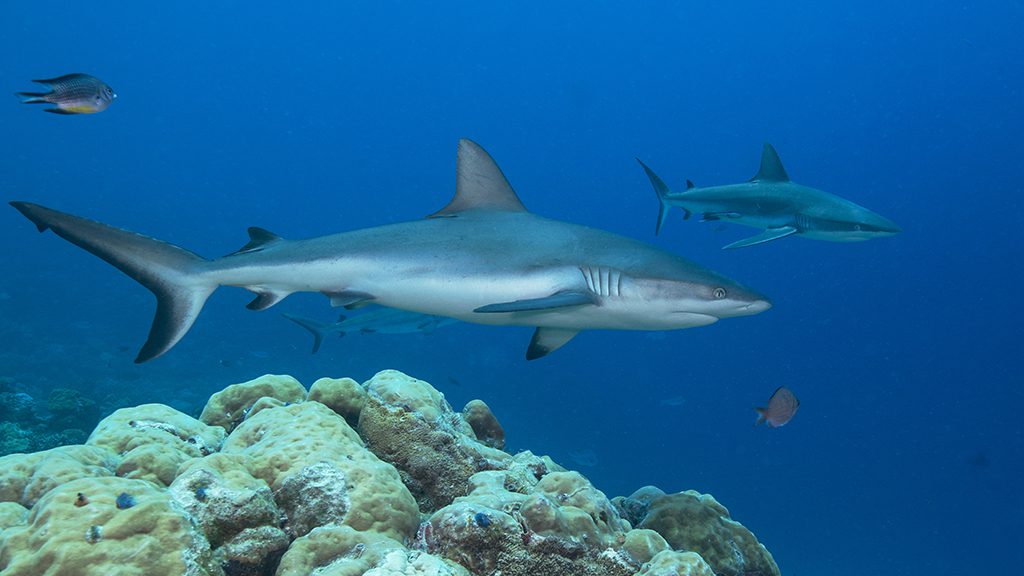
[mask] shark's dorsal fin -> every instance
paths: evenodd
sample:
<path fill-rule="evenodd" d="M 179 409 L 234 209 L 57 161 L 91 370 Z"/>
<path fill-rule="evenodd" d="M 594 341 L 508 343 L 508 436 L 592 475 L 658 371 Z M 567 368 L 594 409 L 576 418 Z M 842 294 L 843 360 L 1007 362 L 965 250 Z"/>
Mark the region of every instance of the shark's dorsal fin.
<path fill-rule="evenodd" d="M 789 181 L 789 178 L 774 147 L 768 143 L 764 143 L 759 172 L 751 179 L 751 182 L 760 181 L 769 181 L 782 182 Z"/>
<path fill-rule="evenodd" d="M 526 212 L 525 208 L 503 174 L 501 170 L 489 154 L 475 142 L 467 139 L 461 139 L 458 148 L 456 193 L 448 205 L 427 218 L 450 217 L 467 210 L 487 210 L 513 212 Z"/>
<path fill-rule="evenodd" d="M 261 250 L 274 243 L 283 241 L 283 238 L 265 229 L 257 227 L 248 227 L 249 242 L 240 249 L 228 256 L 247 253 Z"/>

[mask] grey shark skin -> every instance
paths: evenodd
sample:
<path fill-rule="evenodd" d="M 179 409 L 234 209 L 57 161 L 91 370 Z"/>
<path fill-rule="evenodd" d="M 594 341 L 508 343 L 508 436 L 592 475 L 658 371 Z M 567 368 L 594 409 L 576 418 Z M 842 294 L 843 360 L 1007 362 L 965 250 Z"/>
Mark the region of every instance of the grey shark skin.
<path fill-rule="evenodd" d="M 721 275 L 655 247 L 604 231 L 536 216 L 526 210 L 492 158 L 473 141 L 459 141 L 456 194 L 446 207 L 425 219 L 363 229 L 303 240 L 285 240 L 261 228 L 249 228 L 250 242 L 231 255 L 209 261 L 182 248 L 138 234 L 26 202 L 10 203 L 43 231 L 48 229 L 113 265 L 155 293 L 158 306 L 149 336 L 135 361 L 141 363 L 163 355 L 187 333 L 210 294 L 219 286 L 239 286 L 258 294 L 247 308 L 266 310 L 293 292 L 321 292 L 336 306 L 352 308 L 369 303 L 483 324 L 537 326 L 526 357 L 539 358 L 567 343 L 578 331 L 589 329 L 663 330 L 702 326 L 726 317 L 756 314 L 771 307 L 763 296 Z"/>
<path fill-rule="evenodd" d="M 295 315 L 284 313 L 282 315 L 312 333 L 314 337 L 312 353 L 317 353 L 325 336 L 335 333 L 342 337 L 348 333 L 372 333 L 395 334 L 430 333 L 439 327 L 458 322 L 454 319 L 441 316 L 437 316 L 378 306 L 377 309 L 366 311 L 351 317 L 341 316 L 337 322 L 327 323 Z"/>
<path fill-rule="evenodd" d="M 684 219 L 695 213 L 702 214 L 702 221 L 722 221 L 765 229 L 762 233 L 722 247 L 726 249 L 750 246 L 793 235 L 820 240 L 843 242 L 859 241 L 894 235 L 902 231 L 895 223 L 857 204 L 832 194 L 791 182 L 774 148 L 765 142 L 759 172 L 747 183 L 707 187 L 696 187 L 688 180 L 686 191 L 672 192 L 652 170 L 638 159 L 656 191 L 660 204 L 656 233 L 660 232 L 671 206 L 678 206 L 684 210 Z"/>

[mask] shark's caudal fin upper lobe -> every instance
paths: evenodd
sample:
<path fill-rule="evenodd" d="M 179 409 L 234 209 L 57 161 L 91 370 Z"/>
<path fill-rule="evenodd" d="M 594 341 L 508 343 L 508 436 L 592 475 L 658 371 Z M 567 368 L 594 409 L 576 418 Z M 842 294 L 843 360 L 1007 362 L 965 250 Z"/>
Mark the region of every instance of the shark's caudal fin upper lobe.
<path fill-rule="evenodd" d="M 217 287 L 217 283 L 202 274 L 208 261 L 191 252 L 171 244 L 128 231 L 26 202 L 9 203 L 33 222 L 41 232 L 50 229 L 56 234 L 111 264 L 149 289 L 157 297 L 157 309 L 148 338 L 135 361 L 141 363 L 160 356 L 176 344 L 191 327 L 208 297 Z"/>
<path fill-rule="evenodd" d="M 637 157 L 637 162 L 641 165 L 648 177 L 655 191 L 659 201 L 659 212 L 656 227 L 656 235 L 660 233 L 668 214 L 670 207 L 667 198 L 671 191 L 661 178 Z M 690 212 L 684 208 L 684 219 L 689 218 Z M 692 182 L 687 181 L 688 189 L 693 187 Z"/>
<path fill-rule="evenodd" d="M 281 314 L 283 316 L 309 331 L 314 337 L 314 341 L 311 353 L 316 354 L 321 346 L 325 336 L 328 332 L 330 325 L 319 322 L 311 319 L 284 313 Z M 344 336 L 343 331 L 340 335 Z"/>

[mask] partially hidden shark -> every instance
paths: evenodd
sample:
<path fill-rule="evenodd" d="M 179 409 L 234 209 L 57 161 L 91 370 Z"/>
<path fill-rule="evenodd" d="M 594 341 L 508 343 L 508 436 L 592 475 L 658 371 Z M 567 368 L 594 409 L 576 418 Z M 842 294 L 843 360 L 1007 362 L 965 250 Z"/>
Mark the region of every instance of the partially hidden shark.
<path fill-rule="evenodd" d="M 10 202 L 41 231 L 49 230 L 103 259 L 148 288 L 158 299 L 151 330 L 135 361 L 141 364 L 169 351 L 191 328 L 208 297 L 220 286 L 239 286 L 257 294 L 247 308 L 264 311 L 294 292 L 321 292 L 334 305 L 352 309 L 369 303 L 483 324 L 536 326 L 526 357 L 535 360 L 562 346 L 583 329 L 667 330 L 707 325 L 721 318 L 756 314 L 771 307 L 766 297 L 728 278 L 653 246 L 597 229 L 544 218 L 528 212 L 492 158 L 477 143 L 461 139 L 458 149 L 456 193 L 448 205 L 424 219 L 368 228 L 302 240 L 286 240 L 262 228 L 249 228 L 250 241 L 232 255 L 208 260 L 175 245 L 31 203 Z"/>
<path fill-rule="evenodd" d="M 284 313 L 282 315 L 312 333 L 314 337 L 312 353 L 317 353 L 325 337 L 335 333 L 342 337 L 349 333 L 372 333 L 395 334 L 430 333 L 439 327 L 458 322 L 453 318 L 431 315 L 384 307 L 375 307 L 375 309 L 365 311 L 353 316 L 341 315 L 337 322 L 327 323 L 300 316 Z"/>
<path fill-rule="evenodd" d="M 688 179 L 686 191 L 674 192 L 646 165 L 638 159 L 656 191 L 660 205 L 656 234 L 660 232 L 671 207 L 677 206 L 683 209 L 685 220 L 695 213 L 702 215 L 702 221 L 722 221 L 765 229 L 760 234 L 734 242 L 723 247 L 729 249 L 750 246 L 793 235 L 820 240 L 840 242 L 859 241 L 895 235 L 902 229 L 888 219 L 850 201 L 827 192 L 795 183 L 790 180 L 774 148 L 765 142 L 759 172 L 748 182 L 720 186 L 696 187 Z"/>

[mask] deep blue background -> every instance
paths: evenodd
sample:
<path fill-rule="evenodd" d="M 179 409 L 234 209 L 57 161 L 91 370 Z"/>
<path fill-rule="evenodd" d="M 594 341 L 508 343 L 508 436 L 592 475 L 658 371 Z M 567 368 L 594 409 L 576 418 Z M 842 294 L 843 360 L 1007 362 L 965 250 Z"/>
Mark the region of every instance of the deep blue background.
<path fill-rule="evenodd" d="M 284 310 L 330 320 L 334 313 L 319 296 L 299 295 L 259 315 L 242 309 L 251 296 L 239 290 L 219 291 L 187 338 L 166 357 L 140 367 L 130 364 L 147 331 L 153 302 L 146 290 L 53 235 L 39 236 L 15 210 L 0 209 L 0 371 L 41 390 L 59 385 L 192 409 L 218 388 L 268 372 L 291 373 L 308 385 L 319 375 L 366 377 L 387 366 L 401 369 L 441 387 L 456 408 L 475 396 L 486 400 L 506 425 L 512 449 L 532 449 L 579 468 L 570 455 L 592 449 L 599 462 L 580 469 L 611 496 L 646 485 L 711 492 L 775 554 L 784 574 L 979 574 L 1012 572 L 1024 522 L 1021 352 L 1022 128 L 1024 4 L 1007 2 L 853 4 L 810 2 L 697 5 L 578 2 L 570 5 L 370 2 L 264 9 L 253 3 L 223 2 L 176 7 L 124 2 L 77 6 L 7 3 L 0 30 L 0 89 L 32 90 L 31 79 L 82 70 L 107 80 L 121 96 L 109 110 L 96 116 L 61 117 L 10 100 L 1 107 L 0 198 L 30 200 L 140 231 L 215 257 L 245 244 L 244 227 L 262 225 L 286 237 L 303 237 L 417 218 L 445 205 L 453 191 L 455 141 L 471 136 L 495 156 L 529 208 L 543 215 L 613 230 L 676 251 L 767 293 L 776 306 L 763 315 L 672 333 L 586 332 L 556 354 L 528 365 L 522 358 L 531 330 L 460 325 L 426 336 L 358 336 L 330 342 L 311 358 L 306 334 L 277 315 Z M 899 222 L 904 235 L 849 246 L 793 238 L 733 252 L 718 247 L 755 231 L 671 220 L 660 238 L 652 235 L 657 203 L 633 156 L 642 157 L 673 186 L 737 182 L 755 173 L 762 141 L 774 143 L 793 180 L 846 196 Z M 785 429 L 752 428 L 752 409 L 783 383 L 800 395 L 802 410 Z"/>

